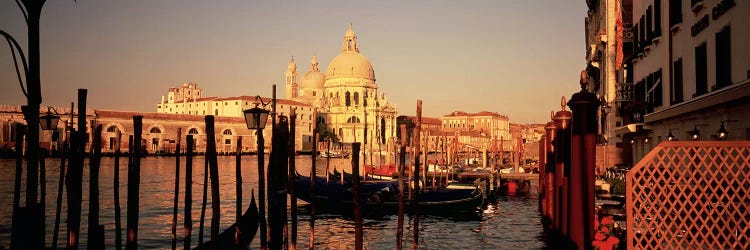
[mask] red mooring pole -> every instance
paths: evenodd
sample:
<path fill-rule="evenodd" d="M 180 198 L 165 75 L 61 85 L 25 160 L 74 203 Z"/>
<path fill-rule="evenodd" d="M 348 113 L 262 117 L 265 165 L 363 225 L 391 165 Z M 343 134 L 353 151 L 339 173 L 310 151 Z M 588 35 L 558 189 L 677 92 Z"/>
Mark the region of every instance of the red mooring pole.
<path fill-rule="evenodd" d="M 556 192 L 557 210 L 558 225 L 557 230 L 563 237 L 567 238 L 568 234 L 569 220 L 568 210 L 569 196 L 568 187 L 570 164 L 570 120 L 572 115 L 570 111 L 565 110 L 565 98 L 561 98 L 561 110 L 555 113 L 554 119 L 556 131 L 555 146 L 555 174 Z"/>
<path fill-rule="evenodd" d="M 582 77 L 580 82 L 582 90 L 574 94 L 568 104 L 572 111 L 571 162 L 569 191 L 571 200 L 570 204 L 569 237 L 578 249 L 591 249 L 590 243 L 593 239 L 594 193 L 595 178 L 594 174 L 596 155 L 596 141 L 598 129 L 597 114 L 600 103 L 596 95 L 586 91 L 587 77 Z"/>

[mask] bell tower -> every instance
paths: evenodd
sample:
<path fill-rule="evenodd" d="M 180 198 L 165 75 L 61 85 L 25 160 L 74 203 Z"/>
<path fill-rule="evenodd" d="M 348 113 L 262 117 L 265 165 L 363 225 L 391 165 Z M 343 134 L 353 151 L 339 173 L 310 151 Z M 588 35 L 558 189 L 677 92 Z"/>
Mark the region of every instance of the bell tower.
<path fill-rule="evenodd" d="M 298 74 L 296 70 L 296 64 L 293 57 L 289 61 L 288 67 L 285 73 L 285 86 L 286 94 L 285 92 L 286 99 L 292 99 L 298 97 L 298 85 L 297 78 Z"/>

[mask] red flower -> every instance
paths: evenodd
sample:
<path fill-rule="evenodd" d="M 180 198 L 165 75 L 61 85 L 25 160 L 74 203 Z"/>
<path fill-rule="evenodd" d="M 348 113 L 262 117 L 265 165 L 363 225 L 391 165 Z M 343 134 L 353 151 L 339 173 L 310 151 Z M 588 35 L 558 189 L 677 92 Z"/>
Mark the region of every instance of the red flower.
<path fill-rule="evenodd" d="M 606 235 L 609 235 L 610 234 L 610 230 L 608 226 L 601 226 L 598 231 Z"/>
<path fill-rule="evenodd" d="M 597 232 L 595 235 L 594 239 L 597 241 L 602 241 L 606 239 L 607 237 L 606 235 L 601 233 L 602 232 Z"/>
<path fill-rule="evenodd" d="M 607 238 L 606 242 L 614 246 L 615 245 L 619 244 L 619 240 L 618 238 L 614 236 L 611 236 Z"/>
<path fill-rule="evenodd" d="M 614 223 L 613 216 L 609 215 L 605 216 L 601 221 L 601 224 L 606 225 L 610 225 Z"/>

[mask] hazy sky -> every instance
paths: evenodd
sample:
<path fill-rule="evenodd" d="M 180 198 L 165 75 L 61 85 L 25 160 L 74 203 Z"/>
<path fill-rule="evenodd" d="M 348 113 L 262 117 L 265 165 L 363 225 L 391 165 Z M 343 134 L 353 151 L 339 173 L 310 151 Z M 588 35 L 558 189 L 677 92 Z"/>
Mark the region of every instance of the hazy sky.
<path fill-rule="evenodd" d="M 486 110 L 509 115 L 513 123 L 547 122 L 550 110 L 559 109 L 561 95 L 569 96 L 578 89 L 578 75 L 585 65 L 584 26 L 585 2 L 578 0 L 405 1 L 217 1 L 179 0 L 118 1 L 112 0 L 80 1 L 52 0 L 45 5 L 41 21 L 41 45 L 43 105 L 66 106 L 76 99 L 76 88 L 87 88 L 89 108 L 145 111 L 154 112 L 161 96 L 167 94 L 167 88 L 186 82 L 197 82 L 207 96 L 271 95 L 272 84 L 278 84 L 278 96 L 284 97 L 283 75 L 290 57 L 295 57 L 300 75 L 309 70 L 309 58 L 316 53 L 323 71 L 339 51 L 349 21 L 357 34 L 361 52 L 373 63 L 378 86 L 398 108 L 400 114 L 414 115 L 417 99 L 423 100 L 423 115 L 437 117 L 456 110 L 475 112 Z M 26 102 L 17 82 L 8 45 L 3 41 L 0 45 L 0 104 L 22 104 Z M 0 28 L 14 35 L 26 47 L 26 28 L 21 13 L 13 0 L 2 0 L 0 4 Z"/>

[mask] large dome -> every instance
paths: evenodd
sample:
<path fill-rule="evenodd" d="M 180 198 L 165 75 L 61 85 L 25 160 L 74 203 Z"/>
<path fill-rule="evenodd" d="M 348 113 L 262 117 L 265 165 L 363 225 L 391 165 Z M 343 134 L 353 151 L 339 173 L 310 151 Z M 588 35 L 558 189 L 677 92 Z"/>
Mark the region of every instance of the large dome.
<path fill-rule="evenodd" d="M 375 80 L 374 71 L 371 64 L 367 58 L 355 51 L 346 51 L 335 57 L 330 63 L 327 68 L 325 77 L 328 79 L 343 77 L 361 78 Z"/>

